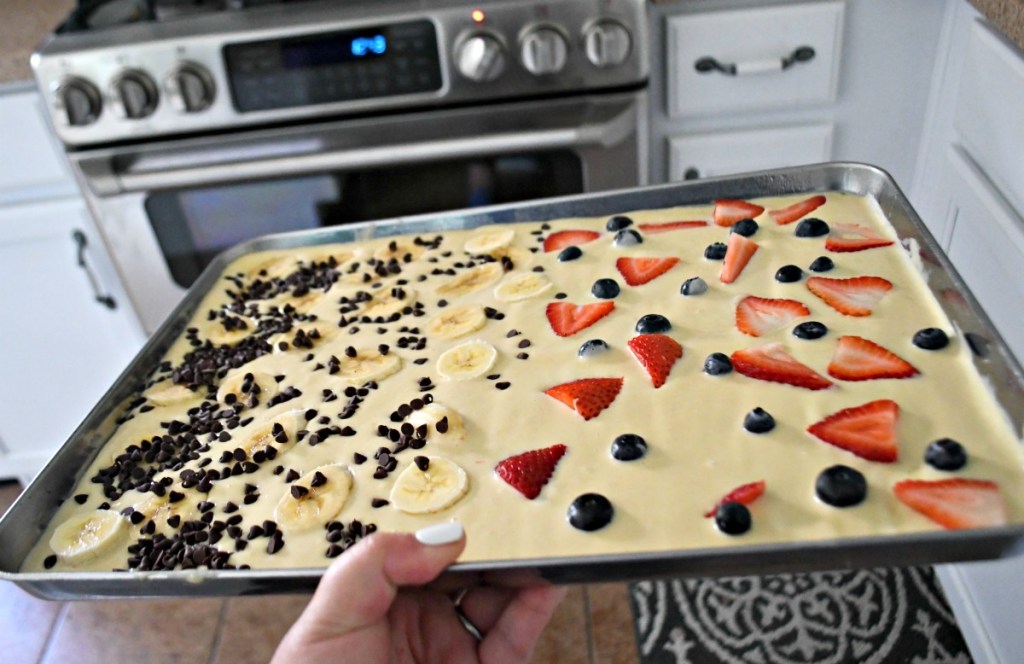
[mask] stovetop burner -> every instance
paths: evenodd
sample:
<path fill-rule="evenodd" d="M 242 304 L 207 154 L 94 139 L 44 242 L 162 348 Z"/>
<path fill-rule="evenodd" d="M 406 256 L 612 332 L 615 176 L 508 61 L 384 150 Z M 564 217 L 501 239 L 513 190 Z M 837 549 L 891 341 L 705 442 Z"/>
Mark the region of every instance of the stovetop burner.
<path fill-rule="evenodd" d="M 296 3 L 328 2 L 337 0 L 79 0 L 78 4 L 58 31 L 62 33 L 90 31 L 128 24 L 144 22 L 160 22 L 225 11 L 238 11 L 256 7 Z"/>

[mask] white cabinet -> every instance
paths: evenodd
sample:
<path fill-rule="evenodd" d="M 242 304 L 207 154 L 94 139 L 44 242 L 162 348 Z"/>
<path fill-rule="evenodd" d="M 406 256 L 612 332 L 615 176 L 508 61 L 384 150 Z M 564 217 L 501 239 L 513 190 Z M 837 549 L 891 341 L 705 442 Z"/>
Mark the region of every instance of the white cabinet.
<path fill-rule="evenodd" d="M 0 161 L 0 205 L 57 197 L 77 196 L 77 190 L 69 170 L 64 162 L 55 139 L 47 127 L 45 117 L 40 106 L 40 98 L 32 89 L 14 94 L 0 94 L 0 144 L 3 150 L 3 157 Z"/>

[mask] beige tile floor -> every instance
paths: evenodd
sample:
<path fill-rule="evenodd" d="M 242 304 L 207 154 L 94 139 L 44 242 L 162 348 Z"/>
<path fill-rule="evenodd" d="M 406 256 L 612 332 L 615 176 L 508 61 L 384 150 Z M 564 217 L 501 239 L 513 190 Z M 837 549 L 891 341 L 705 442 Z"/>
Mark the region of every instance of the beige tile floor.
<path fill-rule="evenodd" d="M 306 595 L 218 599 L 51 602 L 36 599 L 10 583 L 0 582 L 0 662 L 7 664 L 115 664 L 144 662 L 148 664 L 200 663 L 205 664 L 255 664 L 269 660 L 275 646 L 307 603 Z M 637 652 L 626 584 L 594 584 L 573 586 L 540 639 L 533 659 L 534 663 L 581 664 L 628 664 L 637 662 Z M 7 509 L 21 491 L 17 483 L 0 484 L 0 514 Z"/>

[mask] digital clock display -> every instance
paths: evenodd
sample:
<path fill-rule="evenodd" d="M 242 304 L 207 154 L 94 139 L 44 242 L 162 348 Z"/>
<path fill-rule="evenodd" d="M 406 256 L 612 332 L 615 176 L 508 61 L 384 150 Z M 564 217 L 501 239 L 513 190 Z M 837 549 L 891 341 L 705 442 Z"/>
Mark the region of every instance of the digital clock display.
<path fill-rule="evenodd" d="M 362 30 L 357 32 L 335 33 L 325 37 L 296 40 L 281 44 L 280 58 L 284 69 L 300 69 L 338 64 L 356 60 L 376 58 L 385 55 L 388 47 L 388 40 L 383 30 Z"/>

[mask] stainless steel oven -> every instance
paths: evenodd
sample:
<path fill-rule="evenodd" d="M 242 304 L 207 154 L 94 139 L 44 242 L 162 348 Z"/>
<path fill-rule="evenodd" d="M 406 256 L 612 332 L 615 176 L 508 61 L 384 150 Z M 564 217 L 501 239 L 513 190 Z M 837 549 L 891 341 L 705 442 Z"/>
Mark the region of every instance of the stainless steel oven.
<path fill-rule="evenodd" d="M 311 0 L 307 2 L 218 5 L 215 11 L 94 29 L 58 33 L 32 58 L 38 83 L 49 100 L 54 125 L 143 325 L 152 332 L 215 254 L 237 242 L 268 233 L 633 186 L 646 182 L 647 48 L 643 0 L 557 0 L 541 3 L 518 0 L 476 3 L 363 0 L 359 2 Z"/>

